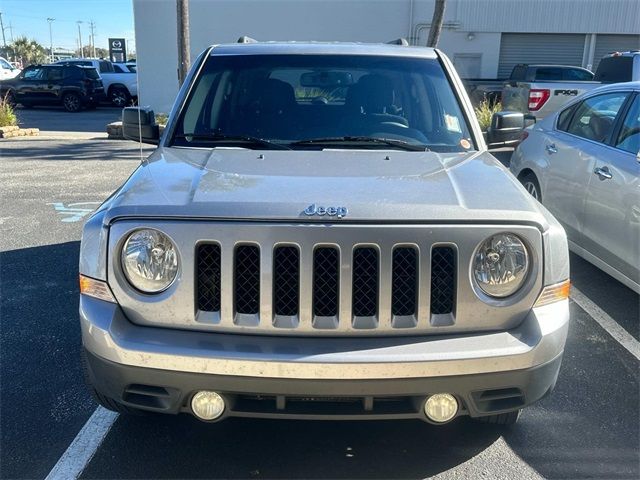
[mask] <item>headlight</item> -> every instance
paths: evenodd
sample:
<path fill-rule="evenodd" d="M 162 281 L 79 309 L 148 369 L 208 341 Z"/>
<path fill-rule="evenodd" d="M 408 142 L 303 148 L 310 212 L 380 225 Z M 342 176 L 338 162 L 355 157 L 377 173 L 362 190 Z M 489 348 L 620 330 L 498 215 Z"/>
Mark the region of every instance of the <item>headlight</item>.
<path fill-rule="evenodd" d="M 475 280 L 482 291 L 492 297 L 503 298 L 515 293 L 525 281 L 529 268 L 529 262 L 527 250 L 524 244 L 516 235 L 508 233 L 502 233 L 493 236 L 484 241 L 479 247 L 475 255 L 473 266 L 473 272 Z"/>
<path fill-rule="evenodd" d="M 167 288 L 175 279 L 178 269 L 178 258 L 175 246 L 169 237 L 160 231 L 152 229 L 142 229 L 134 232 L 128 237 L 123 247 L 121 256 L 123 271 L 128 281 L 137 289 L 146 293 L 157 293 Z"/>

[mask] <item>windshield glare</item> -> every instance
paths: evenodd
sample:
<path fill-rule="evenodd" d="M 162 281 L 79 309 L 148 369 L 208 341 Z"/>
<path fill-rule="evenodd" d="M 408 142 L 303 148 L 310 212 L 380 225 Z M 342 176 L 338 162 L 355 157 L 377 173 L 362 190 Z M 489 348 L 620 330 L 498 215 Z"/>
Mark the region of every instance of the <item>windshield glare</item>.
<path fill-rule="evenodd" d="M 473 147 L 468 126 L 447 78 L 438 60 L 400 57 L 337 55 L 251 55 L 219 56 L 213 55 L 208 58 L 179 118 L 172 144 L 182 146 L 214 146 L 224 136 L 229 144 L 229 137 L 253 137 L 302 149 L 327 148 L 327 142 L 298 144 L 303 140 L 352 138 L 340 148 L 395 148 L 382 143 L 358 141 L 353 138 L 369 137 L 388 139 L 424 146 L 430 150 L 450 152 L 463 151 Z"/>

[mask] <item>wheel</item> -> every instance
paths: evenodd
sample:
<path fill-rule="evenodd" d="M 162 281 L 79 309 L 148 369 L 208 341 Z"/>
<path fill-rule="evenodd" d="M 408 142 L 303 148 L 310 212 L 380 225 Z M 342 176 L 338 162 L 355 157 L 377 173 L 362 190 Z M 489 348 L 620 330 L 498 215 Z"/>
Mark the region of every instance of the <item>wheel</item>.
<path fill-rule="evenodd" d="M 140 416 L 149 413 L 142 410 L 130 407 L 127 406 L 109 397 L 104 395 L 97 391 L 93 385 L 89 372 L 88 362 L 84 348 L 81 352 L 81 359 L 84 381 L 94 401 L 104 408 L 121 414 L 134 415 Z"/>
<path fill-rule="evenodd" d="M 8 105 L 12 107 L 12 108 L 16 106 L 16 101 L 14 93 L 11 91 L 9 91 L 5 94 L 4 99 Z"/>
<path fill-rule="evenodd" d="M 128 92 L 125 88 L 121 87 L 113 87 L 109 92 L 109 98 L 113 105 L 120 107 L 124 107 L 128 105 L 130 100 L 130 96 Z"/>
<path fill-rule="evenodd" d="M 482 417 L 478 417 L 474 419 L 479 422 L 484 423 L 499 425 L 512 425 L 516 424 L 518 420 L 522 410 L 520 409 L 515 411 L 505 413 L 486 416 Z"/>
<path fill-rule="evenodd" d="M 62 99 L 62 103 L 65 110 L 69 112 L 76 112 L 80 111 L 81 107 L 81 101 L 79 96 L 75 93 L 66 93 Z"/>
<path fill-rule="evenodd" d="M 528 173 L 522 176 L 520 180 L 522 184 L 530 195 L 536 199 L 537 201 L 541 202 L 542 198 L 539 183 L 536 177 L 533 173 Z"/>

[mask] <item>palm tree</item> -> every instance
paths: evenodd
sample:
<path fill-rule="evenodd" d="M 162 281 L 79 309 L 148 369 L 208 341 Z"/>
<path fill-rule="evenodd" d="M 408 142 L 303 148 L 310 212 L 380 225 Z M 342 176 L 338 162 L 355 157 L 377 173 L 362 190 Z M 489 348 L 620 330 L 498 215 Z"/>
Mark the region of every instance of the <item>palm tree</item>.
<path fill-rule="evenodd" d="M 25 36 L 20 36 L 11 44 L 7 48 L 14 52 L 16 59 L 20 61 L 24 67 L 30 64 L 37 64 L 47 62 L 47 50 L 35 40 L 29 39 Z"/>

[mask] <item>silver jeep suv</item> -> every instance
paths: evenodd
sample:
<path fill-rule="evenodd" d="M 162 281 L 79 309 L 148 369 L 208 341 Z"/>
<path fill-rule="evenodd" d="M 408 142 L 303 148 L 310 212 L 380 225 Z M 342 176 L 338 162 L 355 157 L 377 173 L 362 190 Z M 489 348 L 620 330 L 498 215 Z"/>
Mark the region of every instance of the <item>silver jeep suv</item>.
<path fill-rule="evenodd" d="M 515 422 L 520 410 L 554 389 L 568 328 L 569 263 L 565 231 L 488 152 L 463 86 L 447 57 L 437 50 L 393 44 L 244 43 L 210 47 L 199 56 L 179 94 L 161 139 L 150 110 L 129 108 L 123 114 L 125 136 L 159 144 L 157 149 L 93 215 L 84 227 L 80 259 L 80 312 L 86 377 L 99 404 L 117 411 L 188 412 L 207 422 L 232 416 L 316 419 L 421 419 L 441 425 L 461 415 L 503 424 Z"/>

